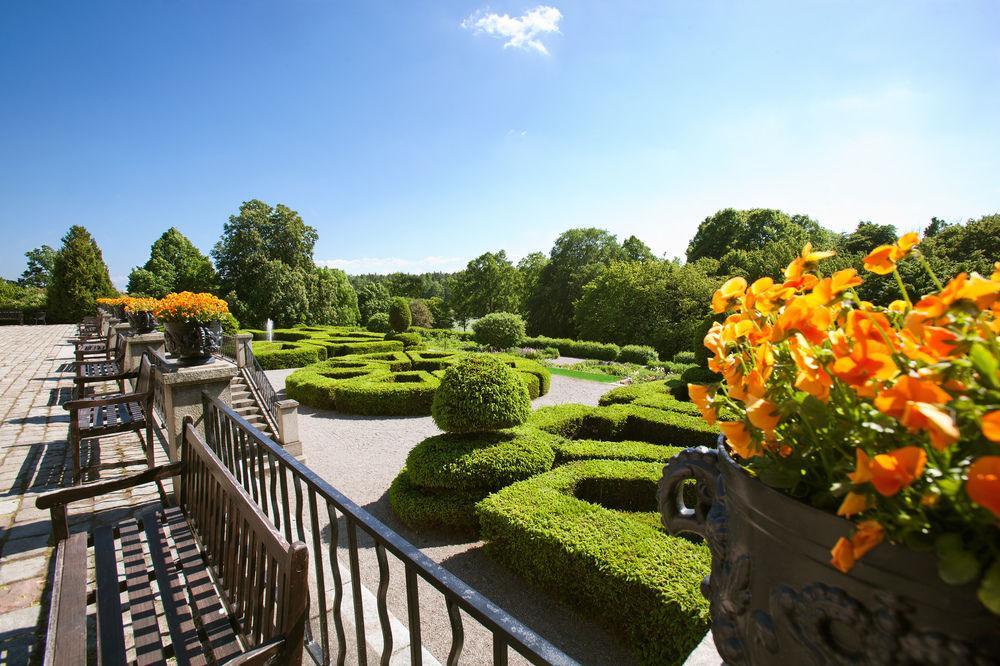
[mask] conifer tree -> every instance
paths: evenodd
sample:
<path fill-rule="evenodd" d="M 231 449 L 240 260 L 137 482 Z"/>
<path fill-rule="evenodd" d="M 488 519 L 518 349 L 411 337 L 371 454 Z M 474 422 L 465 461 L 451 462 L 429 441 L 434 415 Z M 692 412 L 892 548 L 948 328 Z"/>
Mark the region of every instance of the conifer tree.
<path fill-rule="evenodd" d="M 56 255 L 50 280 L 47 289 L 48 315 L 50 322 L 77 323 L 84 317 L 95 313 L 95 299 L 101 297 L 112 297 L 118 294 L 112 283 L 100 249 L 92 236 L 84 227 L 73 225 L 62 239 L 63 244 Z"/>

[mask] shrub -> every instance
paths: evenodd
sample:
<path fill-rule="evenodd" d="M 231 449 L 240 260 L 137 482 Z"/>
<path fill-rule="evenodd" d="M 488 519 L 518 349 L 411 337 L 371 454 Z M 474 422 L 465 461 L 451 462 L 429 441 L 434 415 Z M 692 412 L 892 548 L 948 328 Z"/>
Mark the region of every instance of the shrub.
<path fill-rule="evenodd" d="M 639 440 L 655 444 L 679 446 L 714 446 L 720 432 L 699 418 L 689 414 L 628 404 L 616 404 L 604 407 L 593 407 L 582 405 L 562 405 L 541 408 L 532 413 L 529 424 L 548 432 L 572 439 L 591 439 L 611 441 Z"/>
<path fill-rule="evenodd" d="M 409 302 L 411 314 L 411 326 L 417 326 L 425 328 L 431 328 L 434 324 L 434 318 L 426 302 L 421 299 L 414 299 Z"/>
<path fill-rule="evenodd" d="M 655 349 L 650 346 L 638 345 L 627 345 L 622 347 L 617 360 L 621 362 L 643 365 L 658 361 L 658 355 Z"/>
<path fill-rule="evenodd" d="M 385 339 L 402 342 L 405 350 L 422 347 L 423 343 L 423 339 L 419 334 L 414 332 L 398 333 L 393 332 L 387 334 Z"/>
<path fill-rule="evenodd" d="M 374 332 L 386 333 L 391 330 L 389 319 L 389 314 L 384 312 L 377 312 L 370 317 L 366 325 L 367 330 Z"/>
<path fill-rule="evenodd" d="M 718 374 L 705 367 L 697 366 L 693 366 L 684 371 L 680 376 L 680 380 L 671 390 L 674 397 L 679 400 L 688 401 L 689 397 L 687 385 L 690 383 L 699 384 L 708 384 L 720 381 L 722 377 Z"/>
<path fill-rule="evenodd" d="M 478 527 L 478 519 L 476 515 L 476 505 L 489 491 L 452 491 L 420 487 L 413 483 L 405 466 L 397 476 L 390 486 L 388 494 L 391 508 L 404 524 L 414 529 L 422 530 L 433 529 L 452 529 L 460 531 L 475 531 Z"/>
<path fill-rule="evenodd" d="M 303 343 L 255 341 L 253 345 L 253 354 L 264 370 L 268 370 L 292 368 L 298 368 L 316 363 L 326 358 L 325 348 Z"/>
<path fill-rule="evenodd" d="M 662 464 L 600 460 L 573 463 L 510 486 L 483 499 L 477 506 L 482 536 L 487 542 L 487 552 L 530 582 L 543 587 L 576 606 L 587 609 L 608 626 L 625 634 L 642 664 L 674 664 L 683 662 L 709 628 L 708 602 L 700 594 L 700 584 L 710 567 L 710 554 L 705 546 L 664 534 L 650 518 L 655 505 L 655 486 L 662 473 Z"/>
<path fill-rule="evenodd" d="M 679 364 L 696 364 L 696 356 L 694 351 L 678 351 L 673 357 L 673 362 Z"/>
<path fill-rule="evenodd" d="M 446 370 L 439 389 L 433 400 L 432 415 L 436 424 L 447 432 L 480 432 L 507 428 L 519 425 L 527 419 L 531 410 L 529 393 L 523 382 L 509 365 L 498 359 L 485 355 L 469 355 Z"/>
<path fill-rule="evenodd" d="M 476 342 L 494 349 L 507 349 L 518 346 L 525 340 L 525 324 L 520 315 L 507 312 L 495 312 L 482 317 L 473 324 L 474 338 Z"/>
<path fill-rule="evenodd" d="M 614 442 L 584 439 L 580 440 L 563 440 L 554 445 L 557 466 L 570 462 L 584 460 L 622 460 L 667 463 L 684 448 L 638 441 L 626 441 Z"/>
<path fill-rule="evenodd" d="M 621 350 L 616 344 L 585 341 L 579 341 L 563 338 L 553 338 L 542 336 L 524 338 L 524 344 L 534 347 L 555 347 L 565 356 L 589 359 L 612 361 L 617 359 Z"/>
<path fill-rule="evenodd" d="M 390 301 L 389 312 L 389 323 L 392 330 L 401 333 L 407 331 L 412 322 L 412 317 L 408 301 L 404 298 L 400 297 L 395 297 Z"/>
<path fill-rule="evenodd" d="M 694 404 L 676 399 L 671 393 L 667 380 L 657 381 L 615 388 L 601 396 L 599 404 L 603 406 L 615 404 L 631 404 L 673 411 L 696 416 L 700 413 Z"/>

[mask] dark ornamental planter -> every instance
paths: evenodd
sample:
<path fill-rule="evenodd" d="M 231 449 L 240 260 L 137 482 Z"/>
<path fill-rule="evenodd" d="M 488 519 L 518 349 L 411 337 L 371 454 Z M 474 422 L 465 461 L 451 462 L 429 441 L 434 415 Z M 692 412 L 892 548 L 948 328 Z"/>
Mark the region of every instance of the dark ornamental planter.
<path fill-rule="evenodd" d="M 779 493 L 747 474 L 728 454 L 721 442 L 718 449 L 690 448 L 675 456 L 665 468 L 658 495 L 662 522 L 671 534 L 690 533 L 704 536 L 712 554 L 711 575 L 702 582 L 702 592 L 710 600 L 714 641 L 727 665 L 798 664 L 926 664 L 962 666 L 1000 664 L 1000 617 L 989 612 L 976 598 L 976 585 L 948 586 L 938 578 L 934 556 L 884 542 L 863 557 L 847 575 L 830 566 L 830 550 L 840 536 L 850 536 L 851 523 Z M 698 501 L 695 507 L 685 507 L 681 495 L 685 480 L 696 480 Z"/>
<path fill-rule="evenodd" d="M 146 311 L 134 313 L 128 313 L 128 318 L 132 331 L 136 334 L 144 334 L 152 332 L 156 329 L 157 322 L 151 311 Z"/>
<path fill-rule="evenodd" d="M 221 349 L 222 332 L 221 321 L 205 322 L 165 322 L 165 346 L 168 353 L 189 365 L 204 363 L 210 360 L 212 355 Z"/>
<path fill-rule="evenodd" d="M 125 321 L 127 317 L 123 306 L 112 306 L 112 310 L 115 318 L 116 318 L 120 321 Z"/>

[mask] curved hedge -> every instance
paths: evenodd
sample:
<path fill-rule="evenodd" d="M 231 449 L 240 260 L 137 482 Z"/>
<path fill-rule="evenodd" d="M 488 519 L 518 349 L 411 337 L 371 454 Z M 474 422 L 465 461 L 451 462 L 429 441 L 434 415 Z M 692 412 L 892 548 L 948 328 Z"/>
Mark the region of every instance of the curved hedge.
<path fill-rule="evenodd" d="M 679 412 L 633 405 L 616 404 L 603 407 L 593 407 L 582 405 L 561 405 L 541 408 L 534 412 L 529 423 L 547 432 L 575 440 L 588 439 L 611 441 L 642 441 L 652 444 L 683 447 L 700 445 L 713 446 L 720 432 L 713 426 L 709 426 L 699 417 Z"/>
<path fill-rule="evenodd" d="M 663 471 L 660 463 L 591 460 L 567 465 L 509 486 L 477 503 L 477 513 L 488 553 L 526 579 L 577 606 L 586 609 L 606 625 L 625 634 L 642 664 L 680 664 L 695 647 L 710 627 L 708 603 L 700 593 L 701 580 L 709 573 L 711 558 L 707 547 L 679 537 L 666 536 L 655 520 L 655 486 Z"/>
<path fill-rule="evenodd" d="M 517 426 L 526 421 L 531 411 L 529 391 L 516 371 L 500 360 L 484 354 L 474 354 L 462 357 L 446 370 L 432 404 L 432 416 L 438 427 L 447 432 L 462 433 L 495 431 Z"/>
<path fill-rule="evenodd" d="M 279 342 L 253 341 L 252 346 L 253 354 L 264 370 L 269 370 L 301 367 L 319 362 L 327 358 L 326 348 L 304 342 Z"/>
<path fill-rule="evenodd" d="M 599 404 L 603 406 L 615 404 L 631 404 L 678 412 L 698 417 L 700 413 L 695 405 L 675 398 L 671 391 L 672 386 L 677 384 L 680 380 L 660 380 L 651 382 L 638 383 L 613 389 L 600 397 Z"/>
<path fill-rule="evenodd" d="M 299 369 L 287 378 L 285 384 L 287 395 L 305 405 L 355 414 L 407 416 L 414 415 L 428 415 L 443 372 L 447 367 L 469 354 L 458 352 L 403 351 L 400 341 L 386 341 L 398 346 L 394 349 L 372 353 L 332 356 L 326 360 Z M 547 392 L 550 380 L 547 368 L 535 362 L 506 355 L 495 356 L 517 371 L 533 399 Z"/>

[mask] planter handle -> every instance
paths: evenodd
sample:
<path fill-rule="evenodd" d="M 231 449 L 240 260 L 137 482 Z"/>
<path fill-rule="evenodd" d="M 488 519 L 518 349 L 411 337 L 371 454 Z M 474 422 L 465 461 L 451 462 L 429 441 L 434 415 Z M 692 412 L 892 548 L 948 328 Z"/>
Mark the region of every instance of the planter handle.
<path fill-rule="evenodd" d="M 663 476 L 659 482 L 658 501 L 662 522 L 669 534 L 689 533 L 706 537 L 705 523 L 707 515 L 715 499 L 717 480 L 720 473 L 718 451 L 702 446 L 686 449 L 672 458 L 664 468 Z M 685 481 L 695 480 L 698 499 L 693 509 L 685 504 L 684 495 Z"/>

